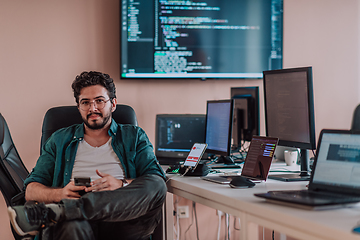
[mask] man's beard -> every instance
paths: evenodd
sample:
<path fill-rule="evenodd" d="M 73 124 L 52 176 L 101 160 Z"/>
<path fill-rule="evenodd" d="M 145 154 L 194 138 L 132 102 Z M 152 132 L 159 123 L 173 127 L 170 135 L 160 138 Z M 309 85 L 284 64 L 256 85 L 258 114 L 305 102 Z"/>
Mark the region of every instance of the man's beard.
<path fill-rule="evenodd" d="M 90 129 L 96 130 L 101 129 L 108 123 L 111 117 L 111 111 L 110 114 L 104 117 L 102 122 L 100 123 L 92 121 L 92 123 L 90 123 L 88 119 L 91 115 L 95 114 L 101 116 L 99 117 L 103 117 L 103 114 L 99 113 L 91 113 L 86 116 L 86 119 L 83 119 L 84 122 L 86 126 Z"/>

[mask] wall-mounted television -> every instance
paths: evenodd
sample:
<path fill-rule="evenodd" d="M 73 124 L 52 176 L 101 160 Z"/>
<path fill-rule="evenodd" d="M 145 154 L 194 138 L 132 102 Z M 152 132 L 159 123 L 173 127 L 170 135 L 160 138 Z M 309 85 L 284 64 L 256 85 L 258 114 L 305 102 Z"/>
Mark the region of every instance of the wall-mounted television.
<path fill-rule="evenodd" d="M 191 0 L 187 1 L 179 0 L 158 0 L 154 1 L 146 0 L 120 0 L 120 65 L 121 79 L 139 79 L 190 78 L 194 79 L 245 78 L 262 78 L 264 70 L 282 69 L 283 47 L 283 0 Z"/>

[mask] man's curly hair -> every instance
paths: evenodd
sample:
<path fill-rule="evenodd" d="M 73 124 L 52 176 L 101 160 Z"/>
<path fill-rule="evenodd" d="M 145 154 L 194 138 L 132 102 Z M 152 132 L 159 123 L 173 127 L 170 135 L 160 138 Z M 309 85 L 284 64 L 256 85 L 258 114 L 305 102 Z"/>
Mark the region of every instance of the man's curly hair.
<path fill-rule="evenodd" d="M 106 74 L 99 72 L 93 71 L 87 72 L 83 71 L 80 75 L 76 76 L 76 77 L 72 84 L 72 88 L 74 93 L 74 97 L 75 97 L 77 103 L 79 103 L 79 99 L 80 91 L 85 87 L 96 85 L 100 85 L 106 88 L 108 92 L 108 94 L 111 100 L 115 98 L 116 98 L 116 90 L 115 85 L 112 78 L 107 74 Z"/>

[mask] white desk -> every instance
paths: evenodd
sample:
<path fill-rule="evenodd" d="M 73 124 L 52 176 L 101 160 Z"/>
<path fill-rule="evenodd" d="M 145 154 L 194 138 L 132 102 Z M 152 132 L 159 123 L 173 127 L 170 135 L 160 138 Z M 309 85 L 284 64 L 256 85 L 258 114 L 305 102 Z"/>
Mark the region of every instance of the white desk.
<path fill-rule="evenodd" d="M 230 214 L 239 217 L 242 225 L 241 236 L 241 240 L 258 239 L 257 227 L 258 225 L 301 239 L 330 239 L 345 240 L 360 239 L 360 234 L 355 234 L 351 232 L 352 228 L 360 221 L 360 204 L 352 208 L 346 208 L 322 211 L 314 211 L 298 209 L 269 203 L 262 199 L 252 195 L 255 193 L 266 192 L 270 190 L 305 189 L 307 182 L 282 182 L 274 180 L 267 180 L 267 182 L 256 184 L 255 188 L 245 189 L 235 189 L 231 188 L 227 185 L 218 184 L 202 180 L 198 177 L 192 177 L 170 176 L 171 178 L 167 184 L 169 193 L 166 205 L 166 233 L 167 239 L 172 239 L 173 227 L 173 213 L 172 194 L 177 195 L 210 207 Z"/>

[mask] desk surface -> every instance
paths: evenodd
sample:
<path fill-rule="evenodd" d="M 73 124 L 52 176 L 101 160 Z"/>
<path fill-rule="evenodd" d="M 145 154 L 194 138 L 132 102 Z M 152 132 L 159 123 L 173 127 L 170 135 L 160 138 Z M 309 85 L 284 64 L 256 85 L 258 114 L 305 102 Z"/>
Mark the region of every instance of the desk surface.
<path fill-rule="evenodd" d="M 266 192 L 272 190 L 306 189 L 307 182 L 283 182 L 269 179 L 267 182 L 257 183 L 254 188 L 244 189 L 234 189 L 227 185 L 218 184 L 203 180 L 198 177 L 192 177 L 170 176 L 172 178 L 168 182 L 168 191 L 176 195 L 181 196 L 204 205 L 221 210 L 230 214 L 240 217 L 242 222 L 252 222 L 260 225 L 300 239 L 360 239 L 360 235 L 352 233 L 352 229 L 360 220 L 360 203 L 350 208 L 344 208 L 329 210 L 316 211 L 299 209 L 280 205 L 267 202 L 260 198 L 256 197 L 252 194 Z"/>

